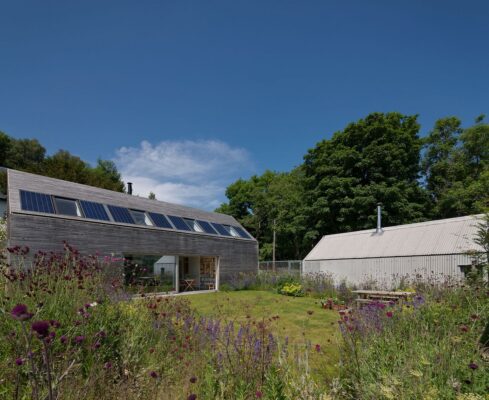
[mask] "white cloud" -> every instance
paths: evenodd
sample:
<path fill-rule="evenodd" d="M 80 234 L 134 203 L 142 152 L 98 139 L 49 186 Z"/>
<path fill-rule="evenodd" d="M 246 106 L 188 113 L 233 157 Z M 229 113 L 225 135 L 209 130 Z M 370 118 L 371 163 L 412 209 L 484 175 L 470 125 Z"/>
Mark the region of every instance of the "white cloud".
<path fill-rule="evenodd" d="M 134 194 L 147 197 L 150 191 L 154 192 L 159 200 L 212 210 L 221 204 L 225 199 L 225 192 L 226 186 L 238 178 L 251 172 L 253 168 L 248 154 L 245 149 L 231 147 L 226 143 L 214 140 L 196 141 L 163 141 L 154 145 L 146 141 L 141 142 L 140 147 L 123 147 L 118 149 L 114 160 L 125 182 L 133 182 Z"/>

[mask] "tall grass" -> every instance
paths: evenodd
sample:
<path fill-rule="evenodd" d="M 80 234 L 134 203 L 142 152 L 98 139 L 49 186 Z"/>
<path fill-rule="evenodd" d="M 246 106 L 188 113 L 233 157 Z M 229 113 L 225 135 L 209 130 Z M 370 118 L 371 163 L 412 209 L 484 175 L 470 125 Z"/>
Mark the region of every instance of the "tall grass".
<path fill-rule="evenodd" d="M 3 265 L 1 274 L 0 311 L 2 322 L 0 326 L 0 397 L 16 399 L 31 398 L 35 400 L 70 399 L 90 399 L 103 398 L 195 399 L 253 399 L 268 391 L 281 389 L 277 341 L 268 320 L 252 321 L 239 325 L 231 321 L 198 317 L 190 307 L 188 301 L 179 297 L 154 298 L 144 296 L 138 300 L 129 300 L 121 291 L 121 283 L 116 280 L 120 266 L 111 264 L 110 260 L 83 256 L 67 244 L 64 253 L 40 253 L 35 255 L 32 265 L 25 262 L 29 249 L 17 247 L 9 249 L 15 264 Z"/>
<path fill-rule="evenodd" d="M 482 284 L 472 286 L 462 285 L 441 285 L 425 286 L 425 292 L 419 290 L 411 303 L 401 306 L 394 304 L 373 304 L 343 315 L 339 324 L 343 339 L 339 382 L 336 388 L 336 397 L 345 399 L 457 399 L 470 394 L 474 398 L 483 398 L 489 391 L 489 369 L 487 349 L 479 342 L 489 317 L 489 291 Z"/>

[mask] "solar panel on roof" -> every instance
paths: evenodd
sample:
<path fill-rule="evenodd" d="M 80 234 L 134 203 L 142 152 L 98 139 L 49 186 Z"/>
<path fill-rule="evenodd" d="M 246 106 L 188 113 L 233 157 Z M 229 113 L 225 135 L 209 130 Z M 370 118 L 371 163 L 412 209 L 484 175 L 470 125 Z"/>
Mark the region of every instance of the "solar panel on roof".
<path fill-rule="evenodd" d="M 183 218 L 176 216 L 174 216 L 168 215 L 168 217 L 171 221 L 175 227 L 177 229 L 181 230 L 190 231 L 191 229 L 185 222 Z"/>
<path fill-rule="evenodd" d="M 108 215 L 103 205 L 99 203 L 84 200 L 80 200 L 80 204 L 83 211 L 84 215 L 88 218 L 106 221 L 110 220 Z"/>
<path fill-rule="evenodd" d="M 204 231 L 205 232 L 211 234 L 217 234 L 216 230 L 212 227 L 210 223 L 205 221 L 199 220 L 197 220 L 197 221 Z"/>
<path fill-rule="evenodd" d="M 173 228 L 166 217 L 162 214 L 149 212 L 150 217 L 153 221 L 156 226 L 159 227 L 163 228 L 174 229 Z"/>
<path fill-rule="evenodd" d="M 51 200 L 51 196 L 45 194 L 27 191 L 21 190 L 20 189 L 21 207 L 23 210 L 47 213 L 55 213 L 53 205 Z"/>
<path fill-rule="evenodd" d="M 231 235 L 227 229 L 222 225 L 217 223 L 211 223 L 211 224 L 216 230 L 220 235 L 227 236 L 231 236 Z"/>
<path fill-rule="evenodd" d="M 237 233 L 238 233 L 240 237 L 248 239 L 252 237 L 243 229 L 239 227 L 235 226 L 233 226 L 233 227 Z"/>
<path fill-rule="evenodd" d="M 128 209 L 126 208 L 120 207 L 118 206 L 108 205 L 109 210 L 115 222 L 126 223 L 134 224 L 135 223 Z"/>

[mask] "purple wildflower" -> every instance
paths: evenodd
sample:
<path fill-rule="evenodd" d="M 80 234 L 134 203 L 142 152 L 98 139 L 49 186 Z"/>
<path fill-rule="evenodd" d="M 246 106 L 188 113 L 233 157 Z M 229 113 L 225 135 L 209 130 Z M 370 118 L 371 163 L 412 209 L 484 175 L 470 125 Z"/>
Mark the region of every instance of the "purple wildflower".
<path fill-rule="evenodd" d="M 53 326 L 55 328 L 59 328 L 61 325 L 59 321 L 55 320 L 51 320 L 49 321 L 52 327 Z"/>
<path fill-rule="evenodd" d="M 467 366 L 471 369 L 474 370 L 478 369 L 478 365 L 476 363 L 472 362 Z"/>
<path fill-rule="evenodd" d="M 386 313 L 386 315 L 388 318 L 392 318 L 393 316 L 393 312 L 389 311 Z"/>
<path fill-rule="evenodd" d="M 104 364 L 104 368 L 106 369 L 110 369 L 112 368 L 112 364 L 111 362 L 107 362 Z"/>
<path fill-rule="evenodd" d="M 195 394 L 190 394 L 187 399 L 188 400 L 195 400 L 197 399 L 197 395 Z"/>
<path fill-rule="evenodd" d="M 16 365 L 19 366 L 23 365 L 24 364 L 24 360 L 21 358 L 17 358 L 15 361 Z"/>
<path fill-rule="evenodd" d="M 158 373 L 156 371 L 152 371 L 151 370 L 150 375 L 152 378 L 156 378 L 158 377 Z"/>
<path fill-rule="evenodd" d="M 193 376 L 190 378 L 190 382 L 192 383 L 196 383 L 197 379 L 195 376 Z"/>
<path fill-rule="evenodd" d="M 320 344 L 316 344 L 315 347 L 316 352 L 320 353 L 319 352 L 321 351 L 321 347 Z"/>
<path fill-rule="evenodd" d="M 66 344 L 67 342 L 67 337 L 64 335 L 63 334 L 60 338 L 60 342 L 63 344 Z"/>
<path fill-rule="evenodd" d="M 259 390 L 258 389 L 255 393 L 255 397 L 257 398 L 261 398 L 263 397 L 263 393 Z"/>
<path fill-rule="evenodd" d="M 85 337 L 82 335 L 78 335 L 80 336 L 76 336 L 74 340 L 75 344 L 80 344 L 84 341 Z"/>
<path fill-rule="evenodd" d="M 49 334 L 49 329 L 50 325 L 48 321 L 36 321 L 31 325 L 31 329 L 37 333 L 38 337 L 43 338 L 47 337 Z"/>
<path fill-rule="evenodd" d="M 32 318 L 33 314 L 29 312 L 27 306 L 24 304 L 18 304 L 11 309 L 11 314 L 14 319 L 21 321 L 25 321 L 31 318 Z"/>

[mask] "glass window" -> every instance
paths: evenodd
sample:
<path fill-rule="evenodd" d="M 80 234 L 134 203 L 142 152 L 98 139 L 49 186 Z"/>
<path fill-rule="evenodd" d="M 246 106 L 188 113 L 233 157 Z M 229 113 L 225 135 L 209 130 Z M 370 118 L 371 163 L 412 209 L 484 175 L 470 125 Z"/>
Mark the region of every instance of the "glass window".
<path fill-rule="evenodd" d="M 145 212 L 137 210 L 129 210 L 131 215 L 133 218 L 136 224 L 141 225 L 151 226 L 153 225 L 149 218 L 146 214 Z"/>
<path fill-rule="evenodd" d="M 196 220 L 185 218 L 184 219 L 187 224 L 193 231 L 198 232 L 203 232 L 203 231 L 202 227 L 198 224 Z"/>
<path fill-rule="evenodd" d="M 228 225 L 224 225 L 224 226 L 233 237 L 240 237 L 240 236 L 236 230 L 235 231 L 234 227 Z"/>
<path fill-rule="evenodd" d="M 58 214 L 81 217 L 82 215 L 80 209 L 76 200 L 58 197 L 54 197 L 56 208 Z"/>

